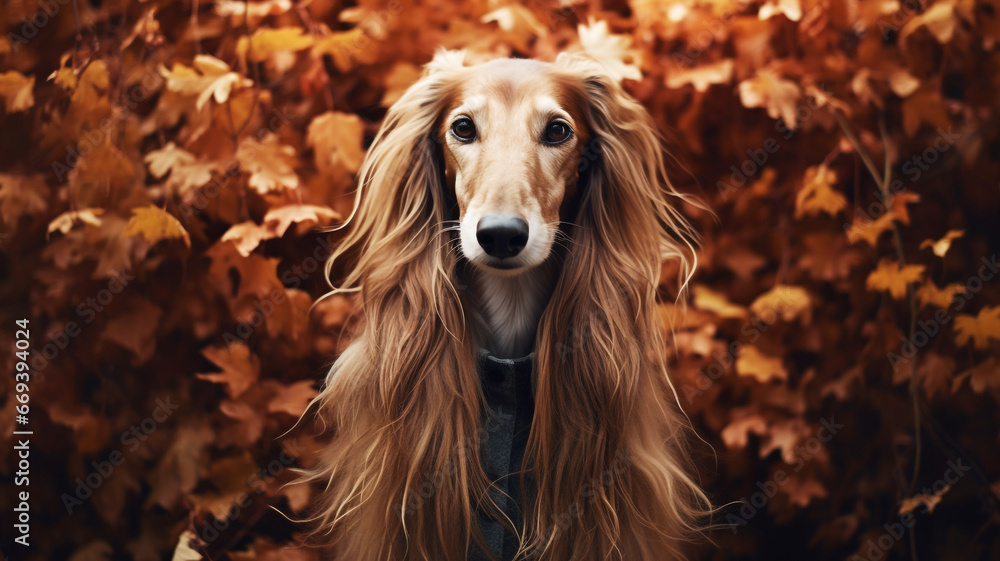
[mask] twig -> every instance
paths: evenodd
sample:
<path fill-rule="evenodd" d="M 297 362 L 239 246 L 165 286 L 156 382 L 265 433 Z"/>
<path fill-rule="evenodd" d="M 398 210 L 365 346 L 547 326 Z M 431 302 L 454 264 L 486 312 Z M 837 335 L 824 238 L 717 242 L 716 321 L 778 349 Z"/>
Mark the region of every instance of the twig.
<path fill-rule="evenodd" d="M 890 140 L 884 117 L 879 115 L 879 131 L 885 151 L 884 172 L 880 174 L 874 161 L 855 133 L 846 117 L 840 109 L 834 109 L 834 114 L 841 128 L 859 155 L 878 186 L 883 200 L 887 205 L 892 196 L 889 188 L 892 180 L 892 158 L 890 148 Z M 912 493 L 915 488 L 919 475 L 922 452 L 921 412 L 918 386 L 916 376 L 919 355 L 915 353 L 911 360 L 909 391 L 914 419 L 914 468 L 908 492 Z M 917 309 L 915 293 L 912 284 L 907 284 L 907 298 L 909 310 L 909 319 L 908 340 L 912 341 L 915 333 Z M 892 221 L 891 226 L 895 248 L 900 266 L 905 266 L 907 262 L 900 229 L 896 221 Z M 911 558 L 917 561 L 915 534 L 911 531 L 909 535 Z"/>

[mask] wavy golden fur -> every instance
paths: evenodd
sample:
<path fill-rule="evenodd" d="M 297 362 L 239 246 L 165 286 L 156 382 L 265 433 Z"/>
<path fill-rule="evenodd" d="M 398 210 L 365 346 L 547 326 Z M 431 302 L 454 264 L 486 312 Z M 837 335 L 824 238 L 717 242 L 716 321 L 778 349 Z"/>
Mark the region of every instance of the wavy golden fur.
<path fill-rule="evenodd" d="M 559 223 L 561 238 L 545 261 L 555 273 L 534 335 L 535 410 L 523 467 L 534 477 L 535 491 L 528 501 L 518 558 L 548 561 L 659 561 L 682 558 L 681 550 L 709 512 L 708 500 L 691 476 L 686 445 L 690 431 L 666 372 L 665 341 L 655 299 L 663 260 L 678 261 L 682 286 L 691 277 L 694 234 L 674 206 L 682 197 L 667 181 L 660 142 L 649 114 L 590 58 L 563 55 L 553 63 L 536 63 L 530 68 L 561 88 L 560 98 L 578 103 L 581 133 L 579 177 L 567 221 Z M 455 246 L 456 205 L 445 169 L 441 122 L 477 66 L 465 66 L 462 53 L 441 52 L 388 113 L 360 171 L 358 199 L 346 237 L 330 261 L 345 260 L 352 265 L 340 290 L 358 291 L 365 327 L 334 365 L 313 408 L 334 436 L 310 478 L 325 488 L 312 521 L 337 560 L 466 560 L 471 542 L 483 543 L 476 516 L 477 508 L 502 518 L 487 492 L 491 483 L 480 465 L 479 438 L 483 399 L 474 359 L 484 337 L 477 327 L 479 300 L 467 287 L 475 272 Z"/>

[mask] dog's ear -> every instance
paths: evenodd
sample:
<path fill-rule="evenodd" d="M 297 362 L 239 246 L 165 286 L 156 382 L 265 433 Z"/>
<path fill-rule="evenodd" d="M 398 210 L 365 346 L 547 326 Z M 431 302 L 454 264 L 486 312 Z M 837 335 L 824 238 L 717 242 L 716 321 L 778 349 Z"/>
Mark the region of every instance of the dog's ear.
<path fill-rule="evenodd" d="M 430 258 L 429 248 L 440 249 L 439 235 L 447 207 L 443 199 L 443 161 L 437 125 L 455 94 L 459 76 L 464 66 L 464 52 L 440 50 L 425 68 L 423 75 L 390 108 L 365 158 L 359 174 L 354 210 L 348 220 L 349 230 L 343 242 L 327 264 L 328 275 L 331 263 L 346 254 L 358 260 L 353 272 L 345 281 L 344 290 L 365 285 L 366 290 L 379 284 L 368 282 L 364 275 L 375 271 L 400 273 L 422 257 Z"/>
<path fill-rule="evenodd" d="M 573 100 L 580 105 L 592 143 L 583 152 L 580 201 L 571 233 L 573 244 L 564 257 L 561 274 L 538 331 L 536 413 L 527 453 L 537 479 L 538 494 L 528 535 L 553 558 L 572 557 L 572 551 L 596 551 L 603 555 L 627 559 L 678 558 L 667 555 L 694 526 L 705 505 L 704 496 L 686 472 L 682 433 L 685 425 L 666 374 L 666 346 L 657 307 L 657 291 L 663 258 L 677 258 L 685 280 L 692 267 L 692 232 L 676 207 L 682 198 L 667 180 L 660 139 L 652 119 L 599 62 L 577 54 L 560 58 L 555 65 Z M 576 511 L 579 517 L 565 529 L 547 521 L 546 513 Z M 596 497 L 581 508 L 578 499 L 581 488 L 592 491 Z M 608 486 L 589 483 L 604 480 L 614 466 L 613 482 Z"/>

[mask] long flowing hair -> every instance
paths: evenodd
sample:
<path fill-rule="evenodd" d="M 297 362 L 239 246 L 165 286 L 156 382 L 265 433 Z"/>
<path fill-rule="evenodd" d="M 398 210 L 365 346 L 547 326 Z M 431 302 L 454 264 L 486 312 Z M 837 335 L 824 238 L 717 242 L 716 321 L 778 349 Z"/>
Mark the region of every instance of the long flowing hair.
<path fill-rule="evenodd" d="M 657 560 L 681 558 L 681 546 L 698 528 L 710 505 L 690 473 L 689 428 L 666 372 L 666 346 L 655 297 L 664 258 L 678 260 L 682 286 L 692 274 L 694 233 L 675 207 L 682 197 L 667 181 L 659 136 L 647 112 L 591 59 L 562 55 L 551 68 L 568 93 L 582 104 L 591 141 L 582 161 L 578 210 L 568 233 L 572 243 L 558 255 L 560 274 L 537 331 L 534 368 L 536 406 L 523 466 L 532 479 L 523 528 L 512 528 L 522 538 L 520 557 L 546 561 Z M 313 408 L 334 436 L 309 477 L 324 487 L 312 522 L 337 559 L 465 561 L 471 542 L 483 545 L 476 512 L 504 520 L 489 494 L 490 482 L 480 465 L 479 440 L 483 398 L 476 369 L 477 344 L 466 308 L 475 304 L 462 288 L 462 263 L 446 225 L 458 212 L 446 189 L 438 130 L 442 116 L 457 93 L 465 68 L 461 52 L 440 52 L 421 77 L 389 111 L 360 171 L 358 198 L 346 237 L 327 264 L 327 274 L 336 260 L 349 260 L 352 266 L 339 290 L 358 290 L 360 311 L 365 319 L 361 333 L 334 364 Z"/>

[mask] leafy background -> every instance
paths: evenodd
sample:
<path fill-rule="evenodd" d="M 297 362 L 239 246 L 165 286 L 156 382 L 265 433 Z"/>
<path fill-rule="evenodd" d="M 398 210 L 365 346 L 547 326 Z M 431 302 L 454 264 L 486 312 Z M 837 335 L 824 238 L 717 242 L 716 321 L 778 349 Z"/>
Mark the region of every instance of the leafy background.
<path fill-rule="evenodd" d="M 328 290 L 320 264 L 338 235 L 318 233 L 350 212 L 352 179 L 388 105 L 398 98 L 439 46 L 467 49 L 472 62 L 499 56 L 552 58 L 562 50 L 587 50 L 612 64 L 659 123 L 675 161 L 673 180 L 712 209 L 684 208 L 704 236 L 686 315 L 663 303 L 664 328 L 674 332 L 672 373 L 682 402 L 707 445 L 696 448 L 701 480 L 722 509 L 704 559 L 998 559 L 1000 290 L 992 266 L 1000 243 L 999 2 L 992 0 L 531 1 L 242 1 L 6 0 L 0 20 L 0 296 L 0 348 L 14 349 L 15 319 L 31 319 L 32 548 L 12 546 L 12 526 L 2 525 L 2 551 L 16 559 L 317 559 L 315 550 L 298 547 L 302 529 L 284 518 L 303 513 L 311 490 L 292 484 L 294 467 L 309 465 L 318 446 L 313 427 L 292 428 L 357 319 L 347 298 L 316 299 Z M 4 375 L 0 440 L 5 451 L 14 446 L 14 377 Z M 13 460 L 2 462 L 4 518 L 13 506 Z M 14 355 L 3 352 L 3 372 L 14 372 Z"/>

